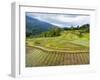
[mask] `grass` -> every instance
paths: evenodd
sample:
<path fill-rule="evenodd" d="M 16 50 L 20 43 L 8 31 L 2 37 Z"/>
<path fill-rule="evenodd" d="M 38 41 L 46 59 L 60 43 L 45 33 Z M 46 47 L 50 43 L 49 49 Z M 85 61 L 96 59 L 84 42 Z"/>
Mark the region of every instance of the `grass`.
<path fill-rule="evenodd" d="M 83 37 L 80 38 L 79 36 L 70 32 L 64 32 L 60 35 L 62 36 L 56 37 L 50 37 L 44 38 L 46 37 L 40 38 L 27 38 L 26 42 L 28 46 L 38 46 L 36 45 L 51 49 L 58 50 L 68 50 L 66 51 L 70 50 L 68 51 L 72 50 L 70 51 L 74 50 L 72 51 L 79 50 L 88 50 L 89 48 L 89 33 L 84 34 Z"/>
<path fill-rule="evenodd" d="M 84 64 L 89 64 L 89 33 L 83 33 L 81 37 L 79 36 L 79 32 L 77 31 L 65 31 L 61 33 L 61 36 L 57 37 L 48 37 L 32 38 L 26 38 L 26 67 L 42 66 L 49 66 L 64 65 L 69 65 Z M 54 52 L 44 51 L 34 47 L 35 46 L 40 46 L 48 49 L 55 50 L 71 51 L 73 51 L 73 53 L 72 54 L 68 53 Z M 79 51 L 88 51 L 85 53 L 76 53 L 74 52 L 78 50 Z"/>

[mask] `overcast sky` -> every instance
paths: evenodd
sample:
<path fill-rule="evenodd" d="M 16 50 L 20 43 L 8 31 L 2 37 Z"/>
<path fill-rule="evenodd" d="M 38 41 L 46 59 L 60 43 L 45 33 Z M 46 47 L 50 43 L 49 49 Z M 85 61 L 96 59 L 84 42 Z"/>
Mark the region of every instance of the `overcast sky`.
<path fill-rule="evenodd" d="M 75 27 L 79 25 L 79 26 L 85 24 L 90 24 L 90 16 L 88 15 L 83 15 L 69 14 L 49 14 L 45 13 L 47 14 L 43 13 L 31 13 L 27 12 L 26 15 L 39 20 L 42 21 L 44 21 L 52 24 L 58 26 L 63 27 L 67 27 L 74 26 Z"/>

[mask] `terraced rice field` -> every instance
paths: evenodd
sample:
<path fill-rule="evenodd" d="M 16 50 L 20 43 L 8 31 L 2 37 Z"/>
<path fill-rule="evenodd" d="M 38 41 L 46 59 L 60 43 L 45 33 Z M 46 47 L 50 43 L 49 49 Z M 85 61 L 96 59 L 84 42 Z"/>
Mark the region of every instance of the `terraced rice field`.
<path fill-rule="evenodd" d="M 72 52 L 74 53 L 62 52 L 48 51 L 43 50 L 33 47 L 26 47 L 26 67 L 30 67 L 41 66 L 54 66 L 58 65 L 56 66 L 61 65 L 72 65 L 85 64 L 89 64 L 89 52 L 80 52 L 76 53 Z"/>

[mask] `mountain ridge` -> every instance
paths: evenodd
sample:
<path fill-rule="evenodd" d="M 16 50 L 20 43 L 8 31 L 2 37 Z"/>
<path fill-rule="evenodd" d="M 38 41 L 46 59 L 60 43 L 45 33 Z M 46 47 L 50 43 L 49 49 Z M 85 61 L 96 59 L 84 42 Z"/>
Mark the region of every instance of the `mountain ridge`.
<path fill-rule="evenodd" d="M 46 22 L 38 20 L 38 19 L 27 16 L 26 17 L 26 32 L 30 33 L 34 31 L 34 35 L 36 31 L 37 32 L 41 32 L 39 33 L 47 31 L 52 28 L 56 27 L 56 26 Z"/>

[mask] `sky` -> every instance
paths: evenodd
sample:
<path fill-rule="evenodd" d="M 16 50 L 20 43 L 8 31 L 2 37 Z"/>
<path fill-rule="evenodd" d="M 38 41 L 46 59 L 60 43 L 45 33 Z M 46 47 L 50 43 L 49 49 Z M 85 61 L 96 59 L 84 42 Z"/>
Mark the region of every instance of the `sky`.
<path fill-rule="evenodd" d="M 52 14 L 44 13 L 34 13 L 30 12 L 32 13 L 28 12 L 27 11 L 26 15 L 33 18 L 37 19 L 41 21 L 47 22 L 56 26 L 63 27 L 71 27 L 71 26 L 75 27 L 80 26 L 84 24 L 90 24 L 90 16 L 89 15 L 85 15 L 73 14 L 54 14 L 50 13 Z"/>

